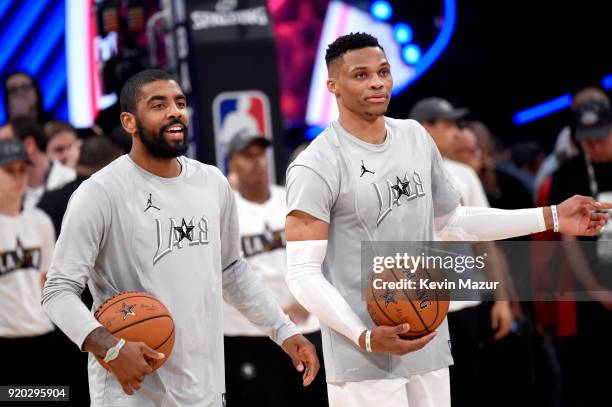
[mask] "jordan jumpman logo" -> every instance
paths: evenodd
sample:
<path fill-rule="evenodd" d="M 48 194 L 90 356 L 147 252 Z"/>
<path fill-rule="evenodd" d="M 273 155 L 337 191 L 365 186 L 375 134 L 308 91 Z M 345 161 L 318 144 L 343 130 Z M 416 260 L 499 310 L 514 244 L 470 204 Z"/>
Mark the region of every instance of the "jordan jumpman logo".
<path fill-rule="evenodd" d="M 361 173 L 360 177 L 361 177 L 366 173 L 370 173 L 374 175 L 375 173 L 373 171 L 367 170 L 363 161 L 362 159 L 361 161 Z"/>
<path fill-rule="evenodd" d="M 157 206 L 153 205 L 152 200 L 152 195 L 150 192 L 149 197 L 147 202 L 147 206 L 144 211 L 145 213 L 148 209 L 153 208 L 158 210 L 158 211 L 160 210 Z"/>

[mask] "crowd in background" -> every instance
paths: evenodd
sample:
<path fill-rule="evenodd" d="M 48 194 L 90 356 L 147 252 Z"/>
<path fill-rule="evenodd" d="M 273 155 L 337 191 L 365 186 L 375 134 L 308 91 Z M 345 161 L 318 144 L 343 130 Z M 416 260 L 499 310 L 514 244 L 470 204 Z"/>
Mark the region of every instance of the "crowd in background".
<path fill-rule="evenodd" d="M 23 71 L 10 75 L 4 82 L 7 122 L 0 127 L 0 315 L 0 344 L 7 350 L 24 353 L 25 349 L 56 347 L 70 369 L 32 375 L 31 370 L 17 371 L 9 384 L 47 384 L 52 376 L 54 384 L 71 384 L 71 398 L 87 400 L 86 357 L 54 328 L 40 308 L 40 286 L 71 193 L 88 177 L 130 149 L 130 137 L 118 126 L 120 118 L 107 115 L 91 129 L 75 129 L 68 123 L 54 120 L 42 107 L 41 91 L 32 77 Z M 456 305 L 448 315 L 455 365 L 450 369 L 453 406 L 498 405 L 589 406 L 605 397 L 605 377 L 588 373 L 595 362 L 604 366 L 612 361 L 612 353 L 605 343 L 612 328 L 612 301 L 605 294 L 612 286 L 612 278 L 601 271 L 612 263 L 610 254 L 594 245 L 595 257 L 574 255 L 560 266 L 560 275 L 593 295 L 592 302 L 522 302 L 505 299 Z M 559 134 L 553 151 L 543 151 L 536 141 L 503 146 L 482 120 L 440 98 L 426 98 L 406 111 L 406 118 L 416 119 L 428 130 L 444 159 L 448 174 L 460 193 L 463 205 L 517 209 L 558 203 L 576 193 L 612 202 L 612 111 L 607 94 L 598 88 L 586 88 L 574 94 L 573 118 Z M 283 213 L 283 188 L 270 185 L 265 150 L 271 147 L 260 136 L 237 134 L 230 145 L 230 169 L 232 183 L 243 207 L 240 225 L 254 230 L 243 234 L 243 250 L 257 256 L 265 253 L 253 249 L 260 238 L 268 247 L 283 250 L 283 220 L 273 220 Z M 256 379 L 253 393 L 267 380 L 278 380 L 291 375 L 291 363 L 274 375 L 256 370 L 268 360 L 285 357 L 278 349 L 268 349 L 256 333 L 236 319 L 227 330 L 226 343 L 228 406 L 241 405 L 246 401 L 232 401 L 232 392 L 238 393 Z M 310 334 L 319 332 L 316 323 L 308 320 L 308 313 L 285 298 L 286 312 Z M 281 297 L 286 286 L 281 283 L 284 265 L 276 258 L 278 273 L 266 276 Z M 253 346 L 265 361 L 246 363 L 239 354 L 241 348 Z M 549 231 L 533 238 L 544 240 L 569 239 Z M 611 241 L 609 224 L 598 239 Z M 510 278 L 530 278 L 528 269 Z M 270 400 L 266 406 L 285 405 L 283 400 Z M 325 403 L 325 386 L 321 384 L 319 401 Z M 255 223 L 249 221 L 269 217 L 272 221 Z M 511 258 L 507 269 L 514 273 Z M 36 255 L 34 248 L 43 248 Z"/>

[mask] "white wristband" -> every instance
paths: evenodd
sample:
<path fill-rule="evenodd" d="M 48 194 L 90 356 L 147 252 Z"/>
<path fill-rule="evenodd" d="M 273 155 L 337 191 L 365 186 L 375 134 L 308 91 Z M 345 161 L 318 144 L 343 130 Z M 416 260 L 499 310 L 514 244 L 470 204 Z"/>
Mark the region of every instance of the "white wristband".
<path fill-rule="evenodd" d="M 121 338 L 116 345 L 112 347 L 108 350 L 104 359 L 104 362 L 108 363 L 113 360 L 117 358 L 122 347 L 125 345 L 126 341 L 122 338 Z"/>
<path fill-rule="evenodd" d="M 371 343 L 371 330 L 367 330 L 365 336 L 365 343 L 366 351 L 368 352 L 372 352 Z"/>
<path fill-rule="evenodd" d="M 553 221 L 553 231 L 555 232 L 559 232 L 559 219 L 558 217 L 557 206 L 552 204 L 551 209 Z"/>

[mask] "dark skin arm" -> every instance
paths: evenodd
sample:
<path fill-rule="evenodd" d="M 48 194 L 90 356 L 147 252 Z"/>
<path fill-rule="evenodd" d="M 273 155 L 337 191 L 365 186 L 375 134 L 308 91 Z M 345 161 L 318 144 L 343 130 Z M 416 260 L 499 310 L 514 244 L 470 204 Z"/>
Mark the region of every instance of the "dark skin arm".
<path fill-rule="evenodd" d="M 152 349 L 142 342 L 126 342 L 116 359 L 108 363 L 111 372 L 119 382 L 126 394 L 131 395 L 142 387 L 142 383 L 146 375 L 153 371 L 147 360 L 148 359 L 162 359 L 164 355 Z M 111 334 L 103 327 L 99 327 L 92 331 L 85 340 L 82 349 L 104 359 L 109 349 L 116 345 L 119 340 Z"/>

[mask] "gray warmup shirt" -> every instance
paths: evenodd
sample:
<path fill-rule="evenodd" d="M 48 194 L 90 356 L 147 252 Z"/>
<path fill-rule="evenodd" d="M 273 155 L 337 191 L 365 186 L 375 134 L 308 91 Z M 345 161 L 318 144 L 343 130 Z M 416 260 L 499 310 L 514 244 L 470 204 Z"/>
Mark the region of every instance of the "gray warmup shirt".
<path fill-rule="evenodd" d="M 338 122 L 332 123 L 287 169 L 287 191 L 288 211 L 300 210 L 329 223 L 329 231 L 327 253 L 322 267 L 324 276 L 335 287 L 365 324 L 370 328 L 374 327 L 361 294 L 361 241 L 434 241 L 433 218 L 448 214 L 459 205 L 459 196 L 446 177 L 441 157 L 432 139 L 423 127 L 415 121 L 385 118 L 387 136 L 384 143 L 375 145 L 364 142 L 345 131 Z M 438 336 L 423 349 L 401 357 L 378 353 L 366 353 L 344 336 L 322 324 L 325 366 L 328 382 L 356 381 L 403 377 L 434 371 L 452 364 L 449 343 L 447 320 L 438 329 Z"/>
<path fill-rule="evenodd" d="M 252 321 L 279 343 L 298 332 L 247 266 L 240 252 L 239 229 L 234 196 L 227 181 L 218 169 L 183 157 L 179 158 L 182 168 L 181 174 L 174 178 L 160 178 L 140 168 L 127 155 L 119 158 L 84 182 L 72 196 L 66 213 L 43 295 L 43 306 L 53 321 L 80 347 L 89 333 L 100 325 L 80 301 L 80 295 L 86 283 L 94 298 L 94 310 L 106 299 L 121 291 L 145 291 L 153 294 L 167 306 L 175 322 L 175 344 L 172 353 L 165 364 L 153 374 L 146 376 L 143 387 L 132 396 L 125 395 L 117 380 L 99 365 L 91 355 L 89 361 L 89 383 L 92 406 L 221 406 L 224 389 L 224 374 L 222 316 L 222 297 L 245 313 Z"/>

